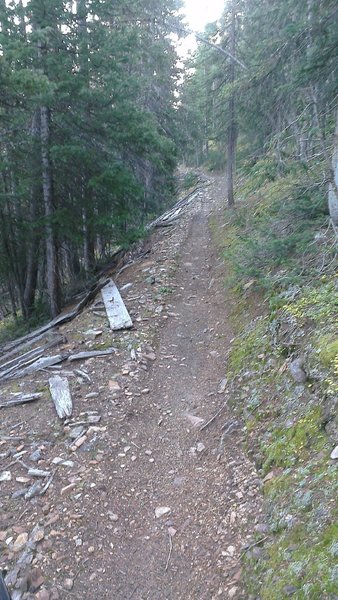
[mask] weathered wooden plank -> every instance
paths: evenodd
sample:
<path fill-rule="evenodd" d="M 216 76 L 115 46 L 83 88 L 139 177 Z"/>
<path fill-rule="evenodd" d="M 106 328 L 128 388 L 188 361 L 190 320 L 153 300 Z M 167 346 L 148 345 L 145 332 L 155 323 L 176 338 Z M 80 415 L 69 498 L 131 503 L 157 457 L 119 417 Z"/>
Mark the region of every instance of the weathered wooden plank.
<path fill-rule="evenodd" d="M 11 368 L 26 360 L 33 358 L 36 358 L 36 355 L 40 354 L 43 349 L 43 345 L 38 347 L 30 350 L 21 355 L 11 359 L 4 363 L 0 364 L 0 371 L 6 371 Z"/>
<path fill-rule="evenodd" d="M 66 378 L 63 378 L 57 375 L 49 379 L 49 384 L 51 396 L 55 406 L 58 415 L 60 419 L 72 416 L 73 405 L 68 381 Z"/>
<path fill-rule="evenodd" d="M 0 409 L 2 408 L 6 408 L 12 406 L 28 403 L 36 400 L 42 397 L 44 395 L 41 393 L 36 393 L 32 394 L 27 394 L 23 395 L 21 394 L 17 395 L 14 399 L 12 399 L 4 403 L 0 404 Z"/>
<path fill-rule="evenodd" d="M 102 288 L 101 292 L 103 301 L 105 306 L 111 329 L 114 331 L 118 330 L 131 328 L 133 324 L 131 319 L 120 294 L 112 279 L 108 284 Z"/>
<path fill-rule="evenodd" d="M 0 353 L 9 352 L 44 334 L 54 328 L 73 320 L 91 301 L 99 292 L 109 279 L 104 279 L 95 284 L 73 310 L 59 315 L 50 322 L 22 337 L 6 344 L 0 349 Z"/>
<path fill-rule="evenodd" d="M 23 368 L 21 368 L 1 377 L 1 381 L 5 381 L 11 379 L 19 378 L 33 373 L 59 363 L 67 359 L 68 355 L 64 354 L 54 355 L 56 356 L 45 357 L 41 357 L 31 364 Z"/>
<path fill-rule="evenodd" d="M 83 360 L 94 357 L 103 357 L 109 355 L 110 355 L 116 352 L 116 348 L 108 348 L 108 349 L 100 351 L 85 351 L 72 355 L 68 356 L 68 361 L 72 362 L 75 361 L 79 360 Z"/>
<path fill-rule="evenodd" d="M 6 370 L 0 372 L 0 380 L 4 379 L 5 380 L 11 378 L 12 373 L 16 373 L 21 370 L 35 362 L 39 359 L 43 357 L 43 353 L 40 348 L 40 350 L 27 360 L 18 360 L 13 366 Z"/>

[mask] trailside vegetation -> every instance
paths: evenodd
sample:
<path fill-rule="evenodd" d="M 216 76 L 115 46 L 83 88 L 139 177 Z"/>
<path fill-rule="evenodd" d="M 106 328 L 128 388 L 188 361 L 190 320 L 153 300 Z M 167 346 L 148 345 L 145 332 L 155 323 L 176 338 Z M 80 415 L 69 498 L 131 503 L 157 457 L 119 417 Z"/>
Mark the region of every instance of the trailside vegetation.
<path fill-rule="evenodd" d="M 335 600 L 337 593 L 337 514 L 336 495 L 338 364 L 337 318 L 338 311 L 337 262 L 337 156 L 337 91 L 338 13 L 336 3 L 330 0 L 268 0 L 228 0 L 221 22 L 209 25 L 203 36 L 234 52 L 245 68 L 206 45 L 200 45 L 188 63 L 188 75 L 182 91 L 180 117 L 187 134 L 182 138 L 181 151 L 186 163 L 192 166 L 206 164 L 210 169 L 221 172 L 232 167 L 235 177 L 234 198 L 229 192 L 223 203 L 236 206 L 224 212 L 225 223 L 213 222 L 212 227 L 226 266 L 226 300 L 234 333 L 231 345 L 226 350 L 226 368 L 233 409 L 244 422 L 248 449 L 262 477 L 262 486 L 266 501 L 266 521 L 257 527 L 255 543 L 243 556 L 248 597 L 266 600 L 281 600 L 290 597 L 300 600 Z"/>

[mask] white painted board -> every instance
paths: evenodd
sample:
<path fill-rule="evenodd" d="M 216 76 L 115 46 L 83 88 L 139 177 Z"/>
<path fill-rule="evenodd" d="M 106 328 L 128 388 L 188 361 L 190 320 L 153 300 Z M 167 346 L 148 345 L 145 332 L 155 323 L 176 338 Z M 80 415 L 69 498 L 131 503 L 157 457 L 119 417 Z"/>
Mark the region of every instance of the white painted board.
<path fill-rule="evenodd" d="M 102 288 L 101 293 L 111 328 L 113 331 L 131 328 L 133 325 L 132 321 L 126 308 L 119 292 L 112 279 L 107 285 Z"/>
<path fill-rule="evenodd" d="M 49 384 L 51 396 L 55 406 L 58 416 L 62 419 L 66 417 L 70 417 L 72 413 L 73 408 L 71 395 L 68 380 L 58 375 L 49 379 Z"/>

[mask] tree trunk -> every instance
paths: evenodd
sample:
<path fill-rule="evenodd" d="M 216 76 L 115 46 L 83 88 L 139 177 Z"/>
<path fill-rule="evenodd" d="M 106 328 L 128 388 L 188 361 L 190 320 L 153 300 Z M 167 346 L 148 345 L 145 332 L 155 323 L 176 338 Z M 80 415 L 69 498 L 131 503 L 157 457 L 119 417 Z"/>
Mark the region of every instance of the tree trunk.
<path fill-rule="evenodd" d="M 235 203 L 234 192 L 234 176 L 236 157 L 237 135 L 236 110 L 235 107 L 235 96 L 232 90 L 229 101 L 229 120 L 227 146 L 227 192 L 228 206 L 233 207 Z M 235 45 L 236 39 L 236 0 L 232 0 L 231 17 L 229 44 L 231 56 L 235 56 L 236 49 Z M 235 81 L 235 60 L 230 57 L 229 78 L 229 84 L 233 85 Z"/>
<path fill-rule="evenodd" d="M 83 262 L 86 275 L 90 274 L 94 268 L 95 260 L 95 240 L 93 236 L 91 217 L 93 213 L 93 202 L 92 193 L 87 188 L 87 178 L 85 172 L 81 178 L 82 206 L 82 221 L 83 243 Z M 82 77 L 84 85 L 89 91 L 90 88 L 89 58 L 88 39 L 88 27 L 87 23 L 88 15 L 87 3 L 86 0 L 77 0 L 78 39 L 79 41 L 78 47 L 80 74 Z M 90 107 L 86 106 L 86 119 L 90 120 Z"/>
<path fill-rule="evenodd" d="M 334 143 L 332 163 L 332 176 L 330 185 L 329 190 L 329 196 L 328 200 L 330 217 L 335 226 L 338 226 L 338 110 L 337 112 L 336 121 L 336 125 L 334 139 Z"/>
<path fill-rule="evenodd" d="M 29 220 L 31 228 L 31 237 L 28 244 L 26 266 L 26 274 L 24 292 L 24 315 L 27 319 L 32 315 L 34 308 L 38 272 L 39 238 L 35 229 L 35 225 L 38 215 L 38 204 L 41 198 L 41 183 L 37 182 L 32 185 L 30 206 L 29 209 Z M 37 145 L 37 141 L 41 135 L 40 126 L 40 111 L 35 111 L 32 122 L 31 133 L 33 140 L 34 154 L 38 150 Z"/>
<path fill-rule="evenodd" d="M 61 298 L 59 274 L 58 269 L 58 260 L 56 238 L 53 225 L 54 206 L 52 172 L 49 153 L 50 143 L 50 112 L 48 107 L 42 106 L 40 110 L 41 122 L 41 148 L 42 170 L 42 177 L 43 197 L 46 223 L 45 227 L 46 241 L 46 276 L 47 290 L 49 298 L 49 305 L 51 317 L 54 318 L 59 314 L 61 305 Z"/>

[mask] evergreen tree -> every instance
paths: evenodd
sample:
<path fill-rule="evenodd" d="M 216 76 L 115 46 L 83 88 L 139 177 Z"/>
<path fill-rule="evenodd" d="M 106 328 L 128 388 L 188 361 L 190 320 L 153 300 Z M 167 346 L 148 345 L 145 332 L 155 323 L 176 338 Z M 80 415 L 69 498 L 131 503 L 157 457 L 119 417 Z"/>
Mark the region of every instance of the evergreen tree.
<path fill-rule="evenodd" d="M 177 0 L 136 2 L 117 0 L 113 3 L 107 0 L 78 0 L 72 3 L 61 0 L 30 0 L 25 7 L 21 1 L 9 4 L 2 0 L 0 7 L 0 75 L 1 83 L 0 110 L 1 152 L 0 225 L 3 233 L 0 243 L 0 283 L 12 298 L 12 310 L 30 318 L 38 295 L 48 302 L 50 315 L 55 316 L 60 311 L 62 290 L 76 277 L 89 277 L 99 259 L 118 244 L 132 237 L 145 219 L 167 201 L 173 189 L 173 172 L 176 165 L 174 92 L 176 85 L 176 56 L 170 36 L 171 29 L 177 20 Z"/>

